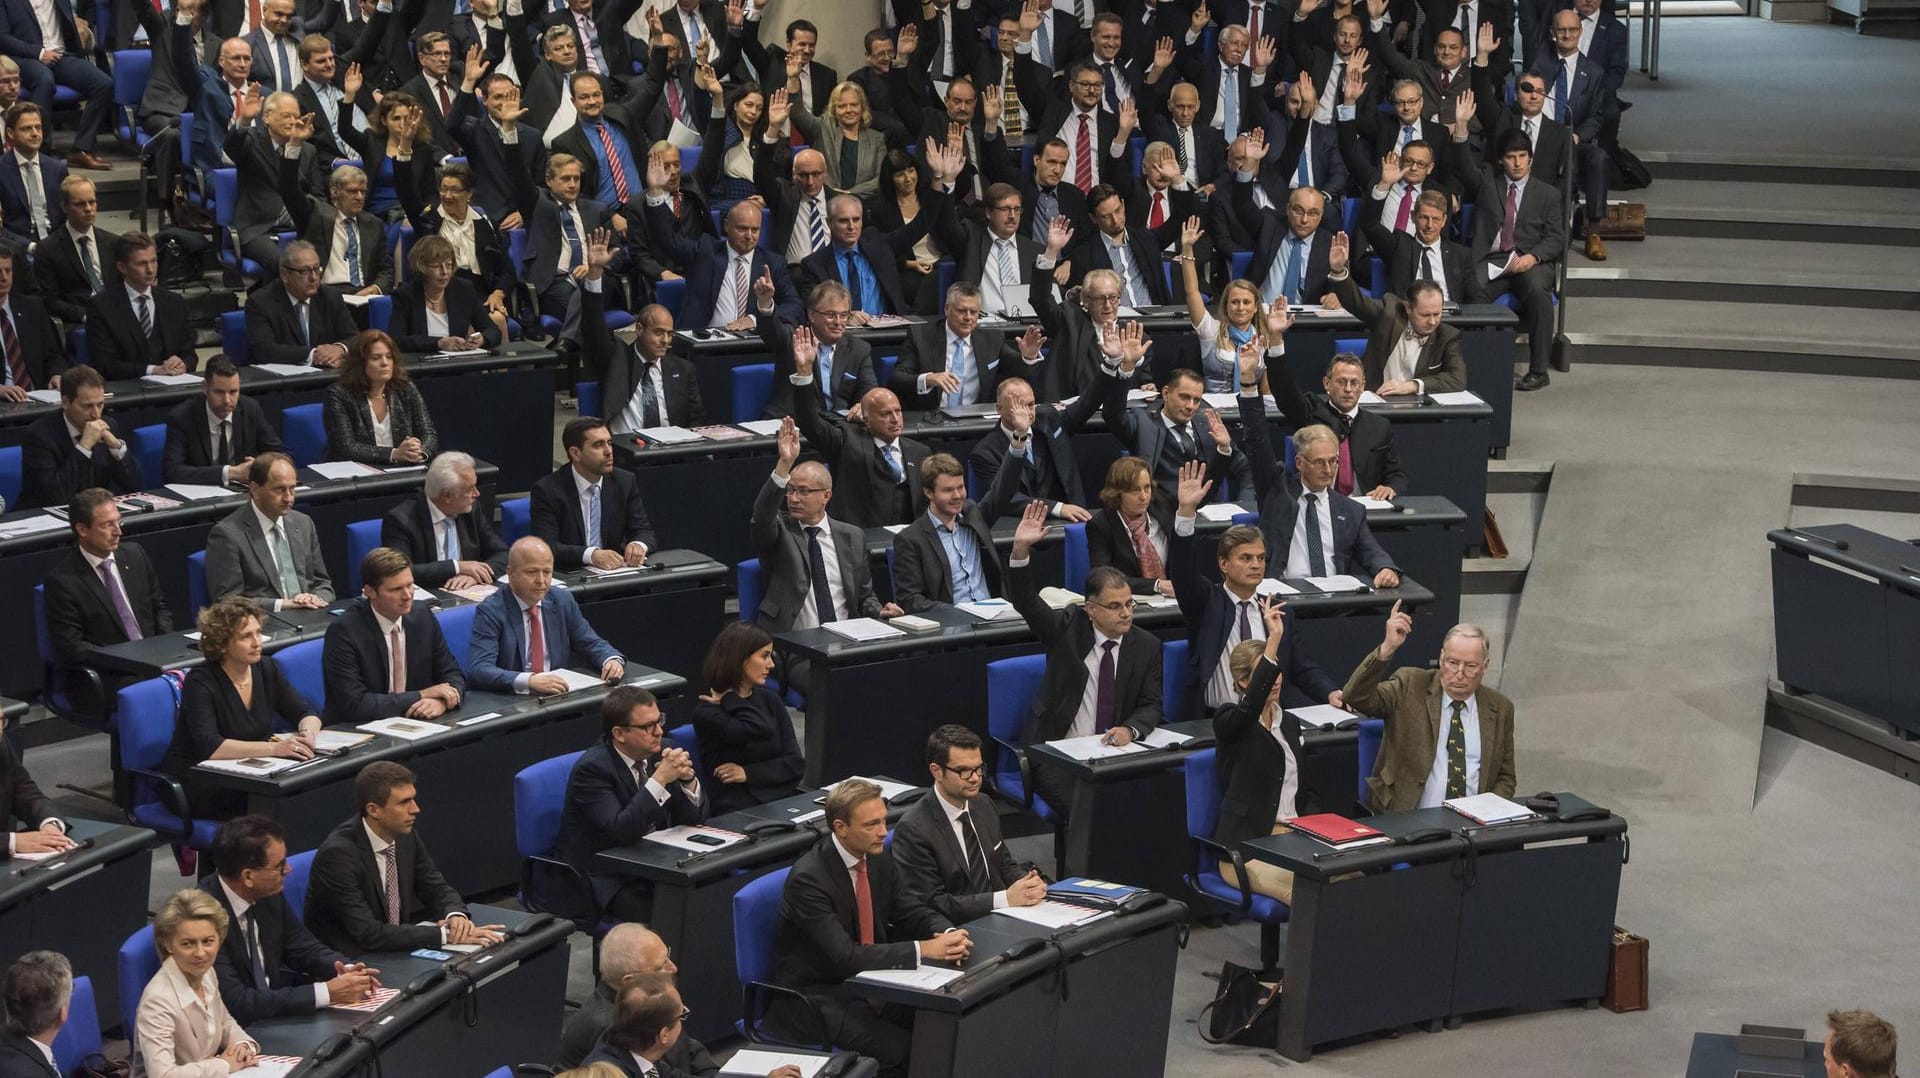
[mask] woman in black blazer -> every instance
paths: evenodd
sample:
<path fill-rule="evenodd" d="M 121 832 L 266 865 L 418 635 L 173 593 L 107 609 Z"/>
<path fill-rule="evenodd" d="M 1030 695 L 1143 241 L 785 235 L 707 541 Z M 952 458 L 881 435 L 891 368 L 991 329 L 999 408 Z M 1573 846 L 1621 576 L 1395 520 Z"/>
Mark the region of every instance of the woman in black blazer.
<path fill-rule="evenodd" d="M 428 235 L 416 240 L 409 258 L 410 277 L 394 291 L 391 328 L 401 352 L 424 353 L 465 350 L 478 347 L 495 348 L 501 343 L 501 333 L 473 286 L 457 274 L 453 243 L 439 235 Z"/>
<path fill-rule="evenodd" d="M 207 661 L 186 674 L 173 741 L 160 769 L 182 780 L 195 818 L 229 818 L 246 812 L 246 794 L 227 788 L 216 788 L 201 782 L 193 767 L 202 761 L 278 757 L 302 760 L 311 758 L 322 722 L 310 704 L 297 693 L 274 661 L 262 661 L 259 609 L 249 599 L 232 595 L 203 610 L 198 619 L 199 647 Z M 293 728 L 295 736 L 276 740 L 276 727 Z"/>
<path fill-rule="evenodd" d="M 712 774 L 711 814 L 719 814 L 797 794 L 805 763 L 782 698 L 766 685 L 774 666 L 771 636 L 752 623 L 734 622 L 725 626 L 711 647 L 704 663 L 704 679 L 711 691 L 695 704 L 693 718 L 702 764 Z"/>
<path fill-rule="evenodd" d="M 329 389 L 323 404 L 329 460 L 351 460 L 375 466 L 425 464 L 438 452 L 438 438 L 421 394 L 410 381 L 393 337 L 380 330 L 367 330 L 352 338 L 336 384 Z"/>
<path fill-rule="evenodd" d="M 1285 632 L 1284 604 L 1268 596 L 1257 600 L 1267 633 L 1266 642 L 1245 641 L 1229 654 L 1229 669 L 1241 694 L 1239 702 L 1221 710 L 1212 718 L 1217 748 L 1216 781 L 1222 798 L 1213 841 L 1229 850 L 1237 850 L 1249 839 L 1284 832 L 1287 819 L 1316 812 L 1313 791 L 1306 786 L 1298 764 L 1303 755 L 1299 723 L 1280 706 L 1281 678 L 1276 658 Z M 1290 905 L 1294 874 L 1269 864 L 1257 862 L 1246 864 L 1248 887 L 1254 891 Z M 1239 881 L 1230 862 L 1221 861 L 1220 872 L 1231 883 Z M 1296 785 L 1289 803 L 1282 804 L 1290 774 Z M 1273 736 L 1276 722 L 1282 737 Z"/>
<path fill-rule="evenodd" d="M 1117 458 L 1109 468 L 1099 499 L 1104 507 L 1093 514 L 1085 526 L 1090 568 L 1112 566 L 1128 576 L 1131 589 L 1135 594 L 1173 595 L 1173 589 L 1166 570 L 1167 546 L 1173 523 L 1163 504 L 1156 504 L 1151 471 L 1139 457 L 1128 456 Z M 1146 572 L 1139 544 L 1142 531 L 1156 563 L 1154 573 Z"/>
<path fill-rule="evenodd" d="M 419 240 L 436 235 L 450 242 L 454 277 L 467 283 L 480 298 L 500 340 L 507 332 L 507 304 L 515 279 L 500 230 L 472 200 L 474 183 L 471 167 L 457 161 L 439 169 L 437 198 L 426 186 L 434 174 L 430 155 L 417 155 L 411 167 L 402 169 L 396 177 L 404 208 Z M 418 249 L 417 244 L 408 262 L 414 267 Z M 400 304 L 396 298 L 396 319 Z M 417 350 L 403 344 L 406 351 Z"/>

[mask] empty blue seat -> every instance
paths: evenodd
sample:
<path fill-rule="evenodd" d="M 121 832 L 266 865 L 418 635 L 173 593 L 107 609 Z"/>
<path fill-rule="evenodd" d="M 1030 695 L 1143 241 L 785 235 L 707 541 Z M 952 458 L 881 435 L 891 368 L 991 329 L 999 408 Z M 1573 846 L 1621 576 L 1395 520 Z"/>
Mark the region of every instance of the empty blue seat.
<path fill-rule="evenodd" d="M 119 691 L 116 709 L 120 771 L 127 776 L 131 787 L 130 814 L 135 822 L 198 849 L 210 848 L 218 828 L 218 821 L 194 820 L 182 784 L 159 769 L 172 743 L 177 722 L 179 701 L 176 690 L 165 678 L 155 678 L 130 684 Z"/>
<path fill-rule="evenodd" d="M 298 466 L 308 466 L 327 460 L 327 439 L 324 424 L 323 405 L 318 402 L 287 407 L 283 410 L 282 438 L 288 452 Z"/>
<path fill-rule="evenodd" d="M 0 447 L 0 500 L 4 500 L 6 510 L 11 510 L 17 507 L 20 498 L 23 482 L 23 450 L 19 445 Z"/>
<path fill-rule="evenodd" d="M 323 638 L 297 643 L 279 650 L 271 658 L 278 664 L 283 675 L 294 690 L 304 697 L 317 715 L 323 712 L 325 701 L 325 686 L 322 660 L 324 643 Z"/>
<path fill-rule="evenodd" d="M 371 297 L 367 307 L 367 323 L 369 328 L 386 331 L 390 328 L 392 312 L 392 297 L 384 294 Z"/>
<path fill-rule="evenodd" d="M 1069 590 L 1078 591 L 1084 588 L 1087 576 L 1090 571 L 1090 559 L 1085 523 L 1075 522 L 1064 526 L 1064 577 L 1063 586 Z"/>
<path fill-rule="evenodd" d="M 368 553 L 381 545 L 382 520 L 376 519 L 350 522 L 347 526 L 347 548 L 346 587 L 339 593 L 344 597 L 360 594 L 362 585 L 361 562 Z"/>
<path fill-rule="evenodd" d="M 246 365 L 252 361 L 245 330 L 244 311 L 228 311 L 217 315 L 218 327 L 222 350 L 232 362 L 238 365 Z"/>
<path fill-rule="evenodd" d="M 1189 653 L 1189 643 L 1186 639 L 1164 641 L 1163 646 L 1163 715 L 1177 716 L 1183 713 L 1185 682 L 1184 675 Z"/>
<path fill-rule="evenodd" d="M 284 886 L 284 896 L 295 914 L 304 919 L 304 906 L 310 883 L 311 869 L 317 851 L 311 850 L 288 856 L 288 872 Z"/>
<path fill-rule="evenodd" d="M 129 432 L 129 443 L 147 487 L 157 487 L 163 484 L 164 470 L 163 462 L 166 433 L 165 424 L 153 424 L 136 428 Z"/>
<path fill-rule="evenodd" d="M 764 413 L 773 388 L 774 367 L 772 363 L 738 365 L 731 370 L 731 395 L 732 419 L 737 422 L 759 419 Z"/>
<path fill-rule="evenodd" d="M 599 936 L 612 925 L 601 922 L 599 906 L 591 882 L 570 863 L 555 856 L 569 775 L 582 752 L 573 752 L 538 762 L 520 770 L 514 777 L 513 789 L 516 848 L 523 860 L 520 900 L 530 910 L 546 912 L 571 920 L 582 930 Z"/>
<path fill-rule="evenodd" d="M 818 1011 L 805 995 L 773 982 L 773 952 L 782 894 L 791 867 L 782 867 L 748 883 L 735 894 L 732 907 L 736 971 L 744 990 L 743 1016 L 736 1026 L 743 1035 L 757 1043 L 782 1044 L 822 1051 L 830 1051 L 824 1022 L 818 1021 Z M 818 1037 L 815 1041 L 788 1041 L 770 1034 L 764 1027 L 767 1006 L 775 995 L 795 1000 L 815 1015 Z"/>
<path fill-rule="evenodd" d="M 147 985 L 158 972 L 161 962 L 155 943 L 153 928 L 149 924 L 135 932 L 120 946 L 117 963 L 121 1014 L 126 1022 L 131 1023 L 138 1012 L 139 1001 Z"/>
<path fill-rule="evenodd" d="M 763 591 L 760 559 L 754 558 L 737 563 L 736 572 L 738 604 L 738 619 L 747 623 L 755 620 Z"/>
<path fill-rule="evenodd" d="M 43 698 L 50 711 L 83 725 L 104 727 L 110 719 L 113 701 L 107 697 L 103 681 L 95 670 L 85 665 L 56 662 L 47 621 L 44 583 L 33 585 L 34 611 L 37 653 L 43 667 L 45 691 Z"/>
<path fill-rule="evenodd" d="M 509 545 L 530 533 L 530 497 L 520 497 L 500 502 L 501 519 L 500 526 L 504 542 Z"/>
<path fill-rule="evenodd" d="M 684 279 L 660 280 L 655 286 L 655 300 L 672 314 L 678 324 L 686 292 L 686 283 Z"/>
<path fill-rule="evenodd" d="M 1043 819 L 1053 820 L 1055 813 L 1043 799 L 1033 795 L 1028 767 L 1019 744 L 1032 697 L 1042 683 L 1045 667 L 1045 655 L 1031 655 L 1002 659 L 986 665 L 988 693 L 988 728 L 995 747 L 994 780 L 1001 792 L 1021 802 Z"/>
<path fill-rule="evenodd" d="M 193 618 L 197 618 L 199 612 L 211 604 L 206 571 L 206 550 L 201 550 L 190 554 L 187 559 L 187 587 Z"/>
<path fill-rule="evenodd" d="M 575 383 L 576 411 L 578 415 L 605 418 L 602 411 L 603 399 L 603 387 L 599 381 L 584 381 Z"/>
<path fill-rule="evenodd" d="M 465 674 L 468 670 L 471 633 L 477 606 L 467 605 L 442 610 L 436 615 L 448 648 Z"/>

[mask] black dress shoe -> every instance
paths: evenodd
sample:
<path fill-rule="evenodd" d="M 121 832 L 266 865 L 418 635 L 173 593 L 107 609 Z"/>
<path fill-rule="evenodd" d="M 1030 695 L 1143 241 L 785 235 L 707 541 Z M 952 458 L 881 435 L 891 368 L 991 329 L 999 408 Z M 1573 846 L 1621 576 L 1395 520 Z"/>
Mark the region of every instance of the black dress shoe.
<path fill-rule="evenodd" d="M 1550 379 L 1548 374 L 1544 372 L 1530 372 L 1516 380 L 1515 387 L 1516 391 L 1526 392 L 1543 388 L 1550 384 Z"/>

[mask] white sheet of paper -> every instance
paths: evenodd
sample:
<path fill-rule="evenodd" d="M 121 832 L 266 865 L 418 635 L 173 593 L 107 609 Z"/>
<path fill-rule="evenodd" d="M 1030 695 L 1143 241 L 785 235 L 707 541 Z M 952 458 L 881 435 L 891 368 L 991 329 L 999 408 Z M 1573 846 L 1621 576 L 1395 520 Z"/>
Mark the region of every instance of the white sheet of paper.
<path fill-rule="evenodd" d="M 1533 811 L 1500 795 L 1492 793 L 1482 793 L 1464 797 L 1448 799 L 1442 803 L 1445 807 L 1480 823 L 1491 824 L 1526 818 L 1535 815 Z"/>
<path fill-rule="evenodd" d="M 1368 582 L 1352 576 L 1343 574 L 1328 576 L 1311 576 L 1302 578 L 1321 591 L 1331 593 L 1352 592 L 1369 590 L 1370 586 Z"/>
<path fill-rule="evenodd" d="M 802 1078 L 816 1078 L 830 1061 L 830 1057 L 794 1052 L 780 1052 L 755 1049 L 743 1049 L 735 1054 L 721 1069 L 721 1076 L 750 1076 L 760 1078 L 783 1066 L 792 1066 L 798 1069 Z"/>
<path fill-rule="evenodd" d="M 235 492 L 223 487 L 207 485 L 173 483 L 164 488 L 185 501 L 197 501 L 232 496 Z"/>
<path fill-rule="evenodd" d="M 391 465 L 376 469 L 379 474 L 401 474 L 413 472 L 423 472 L 427 469 L 425 464 L 415 464 L 413 465 Z"/>
<path fill-rule="evenodd" d="M 1362 405 L 1375 404 L 1385 404 L 1385 399 L 1375 392 L 1371 390 L 1364 390 L 1359 399 L 1358 404 Z"/>
<path fill-rule="evenodd" d="M 248 776 L 264 776 L 293 766 L 300 761 L 285 757 L 254 757 L 234 760 L 209 760 L 198 763 L 194 767 L 204 770 Z"/>
<path fill-rule="evenodd" d="M 995 908 L 992 912 L 1051 929 L 1061 929 L 1111 916 L 1111 911 L 1097 910 L 1056 901 L 1045 900 L 1036 906 Z"/>
<path fill-rule="evenodd" d="M 10 855 L 12 860 L 34 863 L 45 861 L 70 851 L 46 851 L 48 852 L 28 853 L 15 852 Z"/>
<path fill-rule="evenodd" d="M 1118 317 L 1123 318 L 1139 318 L 1143 317 L 1142 312 L 1136 308 L 1122 304 L 1118 309 Z"/>
<path fill-rule="evenodd" d="M 597 578 L 621 575 L 636 574 L 642 571 L 639 566 L 623 566 L 610 569 L 605 569 L 594 566 L 587 566 L 586 571 L 589 575 Z"/>
<path fill-rule="evenodd" d="M 635 432 L 650 443 L 673 444 L 701 441 L 702 437 L 693 431 L 677 426 L 660 426 L 662 427 L 646 428 Z"/>
<path fill-rule="evenodd" d="M 893 535 L 897 535 L 904 531 L 910 525 L 900 524 L 890 525 L 882 526 L 884 530 Z"/>
<path fill-rule="evenodd" d="M 433 602 L 438 600 L 439 596 L 433 592 L 421 587 L 416 584 L 413 589 L 413 600 L 421 602 Z"/>
<path fill-rule="evenodd" d="M 356 461 L 327 461 L 310 465 L 312 470 L 330 480 L 339 480 L 380 474 L 379 469 Z"/>
<path fill-rule="evenodd" d="M 9 536 L 22 536 L 44 532 L 64 530 L 68 527 L 67 522 L 55 516 L 45 513 L 0 524 L 0 535 Z"/>
<path fill-rule="evenodd" d="M 1177 596 L 1161 595 L 1156 593 L 1151 595 L 1135 595 L 1136 606 L 1152 609 L 1178 606 Z"/>
<path fill-rule="evenodd" d="M 1110 745 L 1103 742 L 1104 735 L 1096 734 L 1045 742 L 1051 747 L 1076 760 L 1088 761 L 1149 751 L 1145 745 L 1134 743 L 1122 745 Z"/>
<path fill-rule="evenodd" d="M 549 671 L 565 680 L 568 692 L 603 688 L 607 683 L 596 673 L 587 673 L 563 668 Z"/>
<path fill-rule="evenodd" d="M 1128 403 L 1136 403 L 1154 400 L 1158 398 L 1157 392 L 1145 389 L 1136 388 L 1128 390 L 1127 397 Z"/>
<path fill-rule="evenodd" d="M 646 841 L 696 852 L 706 852 L 720 849 L 746 840 L 747 836 L 742 833 L 711 827 L 695 825 L 681 825 L 651 832 L 642 837 Z M 705 836 L 715 841 L 705 843 L 692 840 L 694 835 Z"/>
<path fill-rule="evenodd" d="M 322 752 L 335 752 L 366 742 L 365 738 L 357 734 L 339 730 L 321 729 L 315 740 L 315 749 Z"/>
<path fill-rule="evenodd" d="M 367 307 L 371 301 L 371 296 L 345 292 L 339 292 L 340 299 L 349 306 L 358 307 Z"/>
<path fill-rule="evenodd" d="M 1352 498 L 1366 510 L 1391 510 L 1395 504 L 1389 500 L 1356 495 Z"/>
<path fill-rule="evenodd" d="M 1256 594 L 1269 596 L 1278 595 L 1296 595 L 1300 594 L 1299 590 L 1284 582 L 1275 578 L 1264 578 L 1256 588 Z"/>
<path fill-rule="evenodd" d="M 429 358 L 457 358 L 475 356 L 484 356 L 488 354 L 488 350 L 484 348 L 471 348 L 465 349 L 441 351 L 430 354 Z"/>
<path fill-rule="evenodd" d="M 1001 285 L 1002 308 L 1009 317 L 1020 317 L 1032 311 L 1030 285 L 1017 283 L 1009 285 Z"/>
<path fill-rule="evenodd" d="M 1454 392 L 1441 392 L 1429 394 L 1430 399 L 1437 405 L 1457 406 L 1464 405 L 1474 405 L 1484 403 L 1482 399 L 1470 391 L 1456 391 Z"/>
<path fill-rule="evenodd" d="M 930 990 L 935 990 L 960 977 L 964 971 L 944 967 L 928 966 L 917 969 L 883 970 L 868 970 L 855 975 L 851 980 Z"/>
<path fill-rule="evenodd" d="M 60 404 L 62 399 L 60 389 L 37 389 L 28 391 L 27 398 L 31 401 L 46 404 Z"/>
<path fill-rule="evenodd" d="M 940 627 L 940 623 L 934 620 L 914 615 L 900 614 L 891 619 L 889 623 L 895 627 L 912 632 L 919 632 L 935 630 Z"/>
<path fill-rule="evenodd" d="M 1200 518 L 1208 521 L 1224 523 L 1231 522 L 1234 517 L 1249 511 L 1235 503 L 1207 503 L 1198 507 L 1197 514 Z"/>
<path fill-rule="evenodd" d="M 773 436 L 777 435 L 782 425 L 782 420 L 775 419 L 738 421 L 733 424 L 758 436 Z"/>
<path fill-rule="evenodd" d="M 449 727 L 438 723 L 403 717 L 390 717 L 358 725 L 358 729 L 409 741 L 415 741 L 448 732 Z"/>
<path fill-rule="evenodd" d="M 1332 728 L 1342 722 L 1356 718 L 1353 714 L 1340 708 L 1323 704 L 1294 708 L 1286 708 L 1287 712 L 1293 715 L 1303 724 L 1319 728 Z"/>
<path fill-rule="evenodd" d="M 1216 392 L 1212 393 L 1203 393 L 1203 399 L 1207 404 L 1216 410 L 1229 413 L 1237 412 L 1240 398 L 1237 393 L 1229 392 Z"/>
<path fill-rule="evenodd" d="M 956 608 L 981 619 L 990 621 L 1007 619 L 1020 620 L 1020 613 L 1004 600 L 987 600 L 981 602 L 956 604 Z"/>
<path fill-rule="evenodd" d="M 459 720 L 456 725 L 463 727 L 474 725 L 496 719 L 501 717 L 502 712 L 488 712 Z"/>
<path fill-rule="evenodd" d="M 851 641 L 860 642 L 894 638 L 905 636 L 905 632 L 875 618 L 862 617 L 842 620 L 825 623 L 820 627 Z"/>
<path fill-rule="evenodd" d="M 295 364 L 261 363 L 251 365 L 251 369 L 281 376 L 290 376 L 304 374 L 314 369 L 310 366 Z"/>
<path fill-rule="evenodd" d="M 1487 276 L 1489 281 L 1496 279 L 1505 274 L 1517 255 L 1513 253 L 1509 253 L 1507 261 L 1497 264 L 1490 262 L 1486 264 Z"/>
<path fill-rule="evenodd" d="M 229 1074 L 228 1078 L 283 1078 L 302 1062 L 298 1057 L 262 1056 L 257 1059 L 254 1065 Z"/>
<path fill-rule="evenodd" d="M 890 801 L 903 794 L 913 791 L 916 787 L 904 783 L 868 776 L 854 775 L 848 779 L 859 779 L 873 784 L 880 787 L 883 799 Z M 823 790 L 830 791 L 841 783 L 837 782 L 824 787 Z"/>
<path fill-rule="evenodd" d="M 1145 737 L 1141 739 L 1141 743 L 1154 748 L 1174 748 L 1185 744 L 1192 740 L 1191 735 L 1184 734 L 1162 728 L 1157 728 Z"/>
<path fill-rule="evenodd" d="M 188 373 L 180 374 L 151 374 L 143 375 L 141 380 L 150 384 L 165 386 L 198 385 L 203 381 L 201 375 Z"/>

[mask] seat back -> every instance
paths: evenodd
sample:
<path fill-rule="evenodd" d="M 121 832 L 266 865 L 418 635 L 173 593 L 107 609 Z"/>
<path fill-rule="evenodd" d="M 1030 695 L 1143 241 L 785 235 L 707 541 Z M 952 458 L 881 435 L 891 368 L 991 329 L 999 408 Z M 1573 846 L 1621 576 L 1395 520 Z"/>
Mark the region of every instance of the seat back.
<path fill-rule="evenodd" d="M 500 502 L 501 518 L 501 530 L 504 542 L 509 545 L 530 534 L 530 497 L 520 497 Z"/>
<path fill-rule="evenodd" d="M 893 372 L 898 360 L 897 352 L 892 354 L 874 355 L 874 362 L 877 382 L 881 387 L 890 384 Z"/>
<path fill-rule="evenodd" d="M 602 383 L 598 381 L 582 381 L 574 384 L 577 415 L 606 418 L 601 409 L 604 399 Z"/>
<path fill-rule="evenodd" d="M 34 585 L 33 593 L 36 647 L 38 657 L 43 664 L 53 663 L 53 653 L 45 608 L 44 583 Z"/>
<path fill-rule="evenodd" d="M 682 279 L 660 280 L 655 286 L 655 300 L 673 314 L 677 325 L 686 294 L 686 281 Z"/>
<path fill-rule="evenodd" d="M 1031 655 L 1003 659 L 987 664 L 989 735 L 998 742 L 1010 747 L 1018 744 L 1033 695 L 1041 684 L 1045 669 L 1045 655 Z M 1020 790 L 1020 774 L 1018 763 L 1007 749 L 996 746 L 995 778 L 1003 790 Z"/>
<path fill-rule="evenodd" d="M 1163 641 L 1163 714 L 1169 716 L 1183 715 L 1184 697 L 1186 686 L 1185 672 L 1189 655 L 1189 643 L 1186 639 Z"/>
<path fill-rule="evenodd" d="M 206 550 L 200 550 L 189 555 L 187 559 L 187 587 L 193 617 L 197 618 L 198 613 L 211 604 L 207 579 L 206 560 Z"/>
<path fill-rule="evenodd" d="M 764 412 L 773 388 L 774 365 L 770 363 L 740 365 L 731 370 L 731 394 L 732 418 L 736 421 L 747 421 L 760 418 Z"/>
<path fill-rule="evenodd" d="M 1337 337 L 1334 342 L 1335 354 L 1348 353 L 1358 356 L 1364 356 L 1367 344 L 1367 339 L 1363 337 Z"/>
<path fill-rule="evenodd" d="M 754 558 L 739 562 L 736 568 L 739 621 L 753 622 L 757 615 L 757 610 L 763 594 L 760 559 Z"/>
<path fill-rule="evenodd" d="M 23 448 L 14 444 L 13 446 L 0 447 L 0 499 L 4 499 L 6 509 L 16 508 L 20 498 L 23 482 Z"/>
<path fill-rule="evenodd" d="M 437 619 L 449 650 L 464 673 L 468 670 L 471 635 L 477 605 L 467 605 L 440 610 Z"/>
<path fill-rule="evenodd" d="M 164 475 L 163 463 L 166 428 L 164 424 L 153 424 L 132 429 L 129 436 L 131 447 L 147 486 L 160 486 Z"/>
<path fill-rule="evenodd" d="M 121 1015 L 130 1024 L 138 1013 L 140 1000 L 147 985 L 157 973 L 161 964 L 152 926 L 148 924 L 135 932 L 120 946 L 117 963 Z"/>
<path fill-rule="evenodd" d="M 392 308 L 392 296 L 382 294 L 371 297 L 367 306 L 368 328 L 387 332 L 391 326 Z"/>
<path fill-rule="evenodd" d="M 1246 279 L 1253 251 L 1249 250 L 1241 250 L 1233 253 L 1230 257 L 1230 279 Z"/>
<path fill-rule="evenodd" d="M 548 856 L 556 845 L 562 817 L 568 779 L 581 750 L 537 762 L 522 769 L 515 775 L 513 788 L 516 849 L 521 857 Z"/>
<path fill-rule="evenodd" d="M 244 365 L 251 362 L 250 351 L 245 330 L 244 311 L 228 311 L 218 315 L 217 320 L 222 350 L 235 365 Z"/>
<path fill-rule="evenodd" d="M 120 689 L 117 695 L 116 714 L 121 769 L 157 770 L 172 743 L 176 721 L 178 703 L 175 691 L 162 677 L 132 683 Z"/>
<path fill-rule="evenodd" d="M 56 1063 L 62 1074 L 72 1074 L 89 1055 L 103 1053 L 103 1041 L 92 979 L 85 975 L 73 978 L 68 1020 L 56 1036 L 51 1046 Z"/>
<path fill-rule="evenodd" d="M 1184 762 L 1186 809 L 1186 831 L 1191 838 L 1211 839 L 1217 825 L 1219 806 L 1219 792 L 1216 785 L 1216 748 L 1208 748 L 1189 753 Z"/>
<path fill-rule="evenodd" d="M 362 585 L 361 572 L 361 562 L 368 553 L 381 545 L 382 520 L 374 519 L 350 522 L 347 527 L 346 589 L 340 593 L 344 596 L 351 596 L 359 593 Z"/>
<path fill-rule="evenodd" d="M 114 83 L 114 103 L 121 109 L 135 110 L 139 108 L 151 76 L 152 53 L 147 49 L 125 49 L 112 52 L 112 72 Z M 100 10 L 110 10 L 113 5 L 108 5 Z M 100 27 L 101 33 L 105 35 L 105 27 Z"/>
<path fill-rule="evenodd" d="M 736 893 L 733 901 L 734 943 L 737 976 L 743 984 L 759 981 L 772 983 L 773 977 L 773 951 L 782 894 L 791 866 L 775 870 L 747 884 Z M 749 1015 L 747 1020 L 752 1021 L 756 1016 Z"/>
<path fill-rule="evenodd" d="M 68 343 L 71 362 L 76 365 L 91 365 L 87 334 L 84 325 L 76 325 L 69 329 Z"/>
<path fill-rule="evenodd" d="M 690 180 L 699 165 L 702 149 L 699 145 L 680 147 L 679 151 L 682 176 Z"/>
<path fill-rule="evenodd" d="M 694 726 L 690 723 L 666 730 L 663 736 L 664 747 L 681 749 L 687 752 L 697 772 L 705 782 L 705 775 L 701 761 L 697 736 Z"/>
<path fill-rule="evenodd" d="M 308 466 L 327 460 L 327 439 L 324 426 L 323 405 L 318 402 L 287 407 L 283 412 L 283 441 L 287 450 L 298 466 Z"/>
<path fill-rule="evenodd" d="M 271 656 L 291 685 L 317 713 L 323 712 L 325 701 L 325 688 L 322 658 L 324 645 L 323 638 L 301 642 L 280 650 Z"/>
<path fill-rule="evenodd" d="M 1090 559 L 1085 523 L 1068 523 L 1064 529 L 1064 577 L 1063 586 L 1069 590 L 1080 591 L 1085 587 L 1086 578 L 1090 570 Z"/>
<path fill-rule="evenodd" d="M 1377 718 L 1363 718 L 1357 726 L 1357 802 L 1364 806 L 1368 800 L 1367 780 L 1374 772 L 1383 736 L 1384 720 Z"/>
<path fill-rule="evenodd" d="M 304 919 L 304 906 L 309 887 L 312 865 L 317 851 L 311 850 L 288 856 L 288 872 L 283 890 L 287 901 L 295 914 Z"/>

